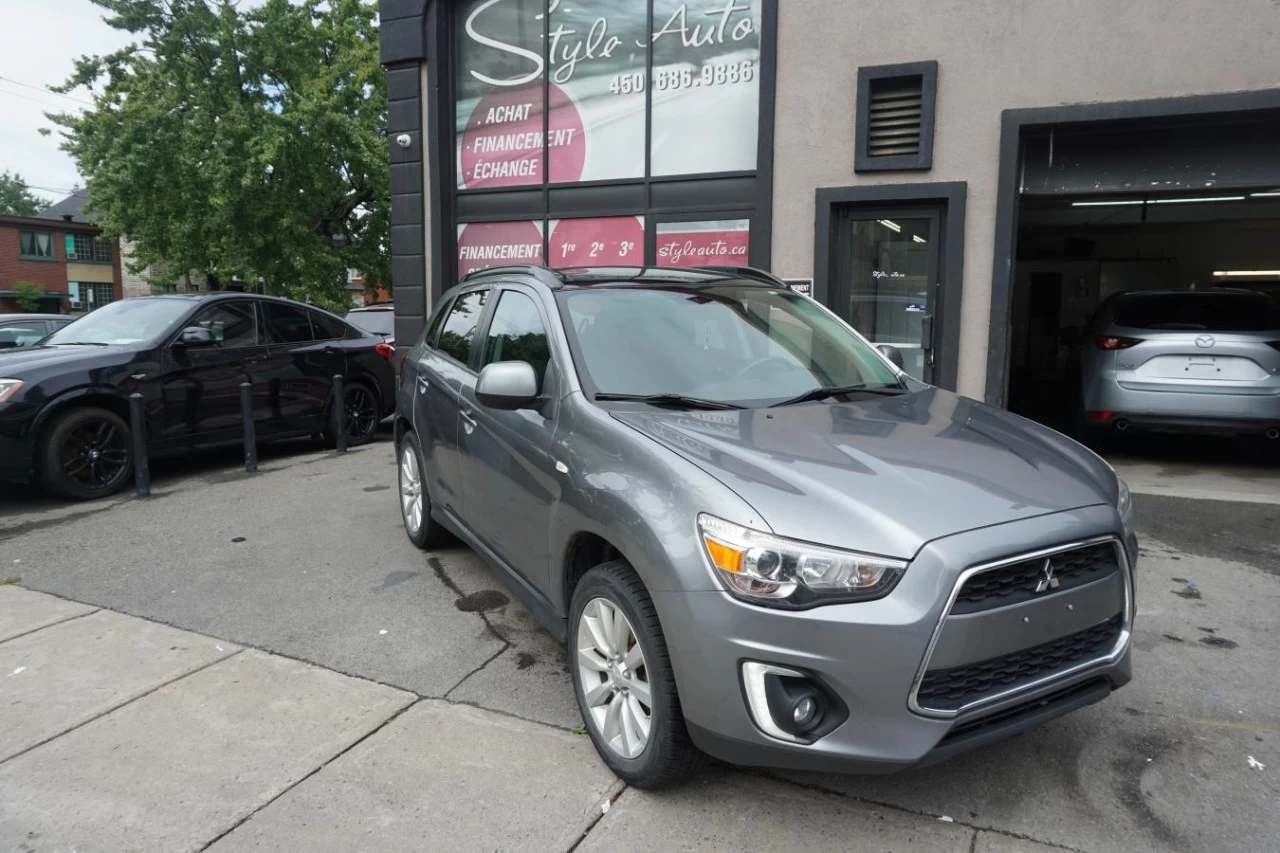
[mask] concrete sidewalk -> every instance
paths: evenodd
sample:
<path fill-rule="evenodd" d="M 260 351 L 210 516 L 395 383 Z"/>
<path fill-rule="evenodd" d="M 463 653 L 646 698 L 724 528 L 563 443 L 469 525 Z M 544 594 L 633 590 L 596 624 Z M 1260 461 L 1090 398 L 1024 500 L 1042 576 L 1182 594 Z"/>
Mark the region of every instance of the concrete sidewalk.
<path fill-rule="evenodd" d="M 730 771 L 710 771 L 683 789 L 658 795 L 624 789 L 597 758 L 588 739 L 560 728 L 415 694 L 272 654 L 13 586 L 0 587 L 0 851 L 280 851 L 518 851 L 828 849 L 915 851 L 1025 851 L 1057 849 L 931 817 L 865 803 L 780 780 Z"/>

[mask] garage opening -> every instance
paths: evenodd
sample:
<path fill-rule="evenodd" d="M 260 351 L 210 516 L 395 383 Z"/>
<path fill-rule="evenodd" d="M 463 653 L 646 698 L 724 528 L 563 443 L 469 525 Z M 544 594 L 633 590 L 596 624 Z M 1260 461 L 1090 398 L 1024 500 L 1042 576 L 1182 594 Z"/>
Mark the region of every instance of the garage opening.
<path fill-rule="evenodd" d="M 1040 129 L 1028 135 L 1024 144 L 1023 185 L 1019 204 L 1008 369 L 1010 410 L 1091 440 L 1106 434 L 1248 434 L 1280 440 L 1280 271 L 1280 161 L 1266 155 L 1265 135 L 1280 133 L 1280 122 L 1273 116 L 1205 117 L 1190 121 Z"/>

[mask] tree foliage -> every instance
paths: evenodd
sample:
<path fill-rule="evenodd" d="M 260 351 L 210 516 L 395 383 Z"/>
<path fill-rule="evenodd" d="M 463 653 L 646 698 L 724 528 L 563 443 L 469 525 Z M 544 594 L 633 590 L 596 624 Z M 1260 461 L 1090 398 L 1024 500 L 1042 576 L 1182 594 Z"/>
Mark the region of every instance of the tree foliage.
<path fill-rule="evenodd" d="M 0 172 L 0 215 L 21 216 L 31 216 L 48 205 L 47 201 L 31 193 L 26 183 L 19 173 Z"/>
<path fill-rule="evenodd" d="M 13 287 L 13 298 L 22 312 L 35 312 L 39 310 L 43 294 L 39 287 L 32 282 L 23 280 L 15 283 Z"/>
<path fill-rule="evenodd" d="M 204 272 L 216 286 L 237 277 L 252 284 L 263 280 L 268 292 L 335 306 L 343 302 L 347 268 L 365 271 L 370 281 L 387 281 L 389 207 L 385 80 L 379 62 L 376 3 L 371 0 L 272 0 L 245 10 L 230 0 L 91 0 L 105 11 L 106 24 L 136 36 L 133 45 L 106 56 L 82 57 L 61 92 L 92 85 L 96 106 L 80 115 L 52 115 L 88 184 L 89 203 L 97 222 L 110 236 L 127 236 L 138 245 L 134 265 Z"/>

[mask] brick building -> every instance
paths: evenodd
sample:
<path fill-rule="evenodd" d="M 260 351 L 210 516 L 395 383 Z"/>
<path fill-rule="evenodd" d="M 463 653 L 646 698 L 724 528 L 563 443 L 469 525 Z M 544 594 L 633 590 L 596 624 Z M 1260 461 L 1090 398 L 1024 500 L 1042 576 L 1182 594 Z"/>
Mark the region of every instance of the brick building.
<path fill-rule="evenodd" d="M 15 298 L 17 285 L 25 282 L 35 285 L 43 297 L 38 311 L 56 313 L 80 313 L 122 297 L 122 271 L 119 247 L 116 242 L 100 238 L 100 229 L 90 223 L 84 213 L 86 197 L 77 192 L 32 217 L 0 216 L 0 314 L 22 311 Z"/>

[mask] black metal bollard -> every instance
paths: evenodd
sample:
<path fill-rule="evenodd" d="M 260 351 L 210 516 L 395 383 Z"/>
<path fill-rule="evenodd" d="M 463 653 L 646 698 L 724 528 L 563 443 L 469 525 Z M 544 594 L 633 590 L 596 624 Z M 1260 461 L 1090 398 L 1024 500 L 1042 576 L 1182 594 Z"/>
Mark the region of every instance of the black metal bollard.
<path fill-rule="evenodd" d="M 256 437 L 254 420 L 252 384 L 248 381 L 240 383 L 240 401 L 244 440 L 245 468 L 246 472 L 254 474 L 257 470 Z"/>
<path fill-rule="evenodd" d="M 149 497 L 151 492 L 150 487 L 149 462 L 147 454 L 143 397 L 140 393 L 134 392 L 129 397 L 129 404 L 131 427 L 132 450 L 134 465 L 136 495 L 141 498 Z"/>
<path fill-rule="evenodd" d="M 342 453 L 347 452 L 347 429 L 344 393 L 344 379 L 342 375 L 333 375 L 333 400 L 332 407 L 336 448 L 337 452 Z"/>

